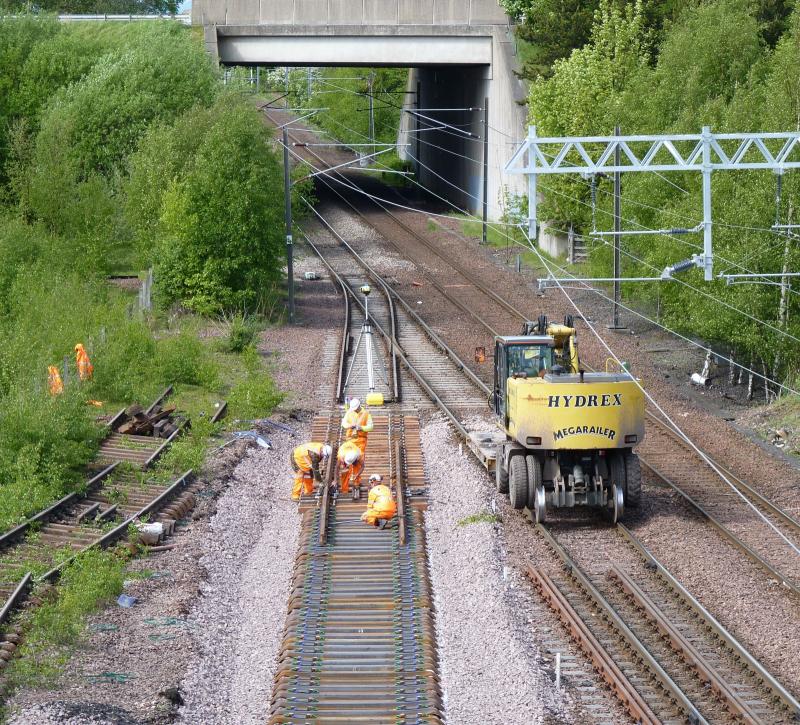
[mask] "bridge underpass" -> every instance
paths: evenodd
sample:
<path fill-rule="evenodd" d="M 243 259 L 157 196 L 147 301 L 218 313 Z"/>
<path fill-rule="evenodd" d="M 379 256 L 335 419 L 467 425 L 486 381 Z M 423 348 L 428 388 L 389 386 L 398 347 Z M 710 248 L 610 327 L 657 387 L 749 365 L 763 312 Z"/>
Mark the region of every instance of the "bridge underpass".
<path fill-rule="evenodd" d="M 428 119 L 418 120 L 411 112 L 402 113 L 400 135 L 401 155 L 419 164 L 419 180 L 428 188 L 462 208 L 481 214 L 483 193 L 483 148 L 484 120 L 482 110 L 454 111 L 424 109 L 483 109 L 485 98 L 489 98 L 488 192 L 489 218 L 499 218 L 505 189 L 521 193 L 520 179 L 502 174 L 503 166 L 525 135 L 525 89 L 514 73 L 516 59 L 506 17 L 495 0 L 260 0 L 195 0 L 192 11 L 192 24 L 203 26 L 206 45 L 210 53 L 225 65 L 319 67 L 410 67 L 406 111 L 419 107 Z M 444 128 L 435 130 L 437 120 L 468 130 L 472 137 Z"/>

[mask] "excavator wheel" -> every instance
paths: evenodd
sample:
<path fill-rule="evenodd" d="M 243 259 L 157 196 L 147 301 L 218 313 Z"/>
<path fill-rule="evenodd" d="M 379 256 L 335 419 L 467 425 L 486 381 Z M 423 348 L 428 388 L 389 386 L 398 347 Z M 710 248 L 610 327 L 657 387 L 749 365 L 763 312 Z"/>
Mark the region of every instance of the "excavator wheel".
<path fill-rule="evenodd" d="M 626 479 L 625 498 L 625 505 L 635 509 L 640 505 L 641 497 L 641 471 L 640 462 L 638 456 L 631 451 L 626 451 L 625 458 Z"/>
<path fill-rule="evenodd" d="M 538 331 L 537 329 L 538 334 L 543 335 L 547 334 L 548 320 L 546 315 L 540 315 L 538 318 Z"/>
<path fill-rule="evenodd" d="M 528 503 L 528 472 L 526 462 L 526 457 L 522 455 L 516 455 L 511 458 L 509 480 L 509 496 L 512 507 L 518 511 L 526 507 Z"/>
<path fill-rule="evenodd" d="M 570 328 L 574 328 L 574 318 L 572 314 L 566 314 L 564 320 L 564 324 L 565 326 Z"/>
<path fill-rule="evenodd" d="M 543 484 L 542 479 L 542 468 L 538 459 L 531 454 L 526 457 L 526 463 L 528 478 L 528 501 L 527 506 L 534 514 L 534 519 L 535 523 L 543 523 L 546 517 L 545 501 Z"/>
<path fill-rule="evenodd" d="M 509 490 L 509 473 L 504 464 L 504 454 L 502 446 L 498 446 L 496 453 L 495 463 L 496 485 L 497 491 L 502 494 L 508 494 Z"/>

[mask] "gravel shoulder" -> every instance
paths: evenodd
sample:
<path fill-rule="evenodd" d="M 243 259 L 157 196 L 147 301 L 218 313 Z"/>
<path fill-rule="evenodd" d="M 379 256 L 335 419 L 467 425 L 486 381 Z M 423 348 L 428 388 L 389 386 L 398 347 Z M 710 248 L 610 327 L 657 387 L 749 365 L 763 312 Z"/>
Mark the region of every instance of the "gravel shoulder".
<path fill-rule="evenodd" d="M 442 416 L 436 415 L 422 428 L 423 451 L 430 488 L 430 506 L 425 515 L 427 544 L 434 595 L 441 678 L 448 722 L 463 725 L 521 725 L 525 723 L 579 722 L 571 697 L 557 691 L 546 673 L 538 636 L 543 623 L 531 609 L 530 590 L 516 575 L 510 577 L 503 552 L 503 525 L 496 521 L 469 521 L 469 517 L 490 513 L 491 490 L 486 473 L 469 454 L 460 454 L 449 427 Z"/>

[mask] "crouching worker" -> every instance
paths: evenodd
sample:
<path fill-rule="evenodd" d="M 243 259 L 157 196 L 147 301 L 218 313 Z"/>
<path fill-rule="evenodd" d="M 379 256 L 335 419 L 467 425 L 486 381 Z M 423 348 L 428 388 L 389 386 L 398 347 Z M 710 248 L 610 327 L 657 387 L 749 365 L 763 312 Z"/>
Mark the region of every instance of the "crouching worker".
<path fill-rule="evenodd" d="M 374 474 L 369 477 L 370 489 L 367 509 L 362 515 L 361 519 L 366 523 L 383 529 L 395 517 L 397 508 L 389 487 L 382 483 L 382 478 L 379 474 Z"/>
<path fill-rule="evenodd" d="M 294 484 L 291 498 L 296 501 L 300 499 L 302 489 L 307 496 L 312 494 L 314 481 L 318 483 L 322 480 L 322 467 L 332 453 L 331 445 L 315 442 L 311 442 L 298 445 L 291 453 L 291 463 L 294 473 Z"/>
<path fill-rule="evenodd" d="M 359 446 L 353 440 L 347 440 L 338 448 L 339 480 L 339 489 L 341 494 L 346 495 L 350 492 L 351 482 L 353 485 L 354 491 L 360 487 L 360 480 L 363 469 L 363 454 Z"/>

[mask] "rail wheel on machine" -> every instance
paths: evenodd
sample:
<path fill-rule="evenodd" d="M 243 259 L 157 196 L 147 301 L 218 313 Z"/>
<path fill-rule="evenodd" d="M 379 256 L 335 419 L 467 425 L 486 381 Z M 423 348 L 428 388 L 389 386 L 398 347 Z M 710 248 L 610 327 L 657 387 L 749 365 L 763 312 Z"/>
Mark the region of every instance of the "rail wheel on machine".
<path fill-rule="evenodd" d="M 498 446 L 496 452 L 495 465 L 496 483 L 496 487 L 499 493 L 504 494 L 508 494 L 509 490 L 509 473 L 504 464 L 504 455 L 503 446 Z"/>
<path fill-rule="evenodd" d="M 509 496 L 512 507 L 517 510 L 523 509 L 528 503 L 528 471 L 526 463 L 526 457 L 522 455 L 516 455 L 511 458 L 509 469 Z"/>
<path fill-rule="evenodd" d="M 608 457 L 608 463 L 610 478 L 608 485 L 609 494 L 611 494 L 613 485 L 618 487 L 624 498 L 626 487 L 626 470 L 624 457 L 622 451 L 611 451 Z"/>
<path fill-rule="evenodd" d="M 609 521 L 613 524 L 619 523 L 624 513 L 625 507 L 623 490 L 616 484 L 612 484 L 610 491 L 610 495 L 605 513 Z"/>
<path fill-rule="evenodd" d="M 535 523 L 543 523 L 546 518 L 546 501 L 544 488 L 542 478 L 542 468 L 538 459 L 531 454 L 526 457 L 526 464 L 528 476 L 528 508 L 533 512 Z"/>
<path fill-rule="evenodd" d="M 639 458 L 633 451 L 628 450 L 625 454 L 626 483 L 625 496 L 625 505 L 634 508 L 639 506 L 641 499 L 641 470 Z"/>

